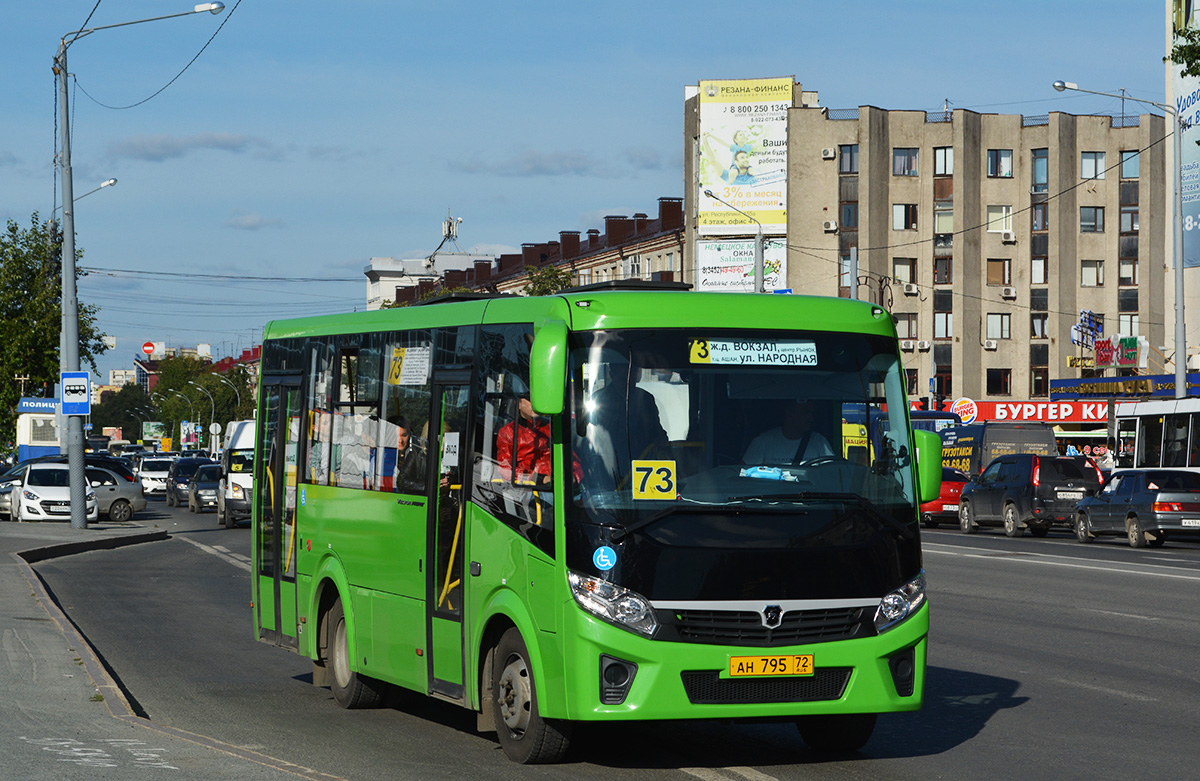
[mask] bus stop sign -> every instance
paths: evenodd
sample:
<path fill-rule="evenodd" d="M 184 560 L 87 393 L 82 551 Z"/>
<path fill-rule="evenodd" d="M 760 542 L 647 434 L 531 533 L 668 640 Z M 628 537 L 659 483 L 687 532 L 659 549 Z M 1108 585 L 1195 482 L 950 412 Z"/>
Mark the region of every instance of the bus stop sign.
<path fill-rule="evenodd" d="M 60 376 L 62 395 L 62 415 L 90 415 L 90 382 L 89 371 L 79 372 L 62 372 Z"/>

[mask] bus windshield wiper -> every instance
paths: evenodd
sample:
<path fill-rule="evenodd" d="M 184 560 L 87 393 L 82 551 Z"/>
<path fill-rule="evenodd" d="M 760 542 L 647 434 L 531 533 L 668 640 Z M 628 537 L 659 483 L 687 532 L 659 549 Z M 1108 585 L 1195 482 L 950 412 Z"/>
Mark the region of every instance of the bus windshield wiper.
<path fill-rule="evenodd" d="M 728 502 L 744 502 L 748 501 L 765 502 L 783 501 L 788 502 L 840 502 L 848 504 L 852 504 L 874 519 L 901 530 L 906 530 L 908 525 L 898 521 L 879 511 L 875 504 L 868 499 L 856 493 L 840 492 L 803 491 L 784 494 L 753 495 L 729 497 Z"/>
<path fill-rule="evenodd" d="M 693 514 L 726 513 L 732 508 L 727 504 L 694 504 L 674 505 L 665 508 L 649 516 L 617 529 L 613 534 L 612 541 L 617 543 L 633 532 L 646 527 L 675 514 Z M 750 506 L 733 508 L 739 511 L 762 512 L 777 512 L 778 508 L 763 506 L 756 507 Z M 793 513 L 795 508 L 789 508 Z"/>

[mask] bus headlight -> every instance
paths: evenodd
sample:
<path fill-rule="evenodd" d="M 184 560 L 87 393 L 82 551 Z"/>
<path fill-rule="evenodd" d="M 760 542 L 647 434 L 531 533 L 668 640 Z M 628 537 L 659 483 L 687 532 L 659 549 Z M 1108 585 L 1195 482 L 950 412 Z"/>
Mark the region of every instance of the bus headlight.
<path fill-rule="evenodd" d="M 875 627 L 878 633 L 882 633 L 901 623 L 916 612 L 925 601 L 926 597 L 924 570 L 907 583 L 883 597 L 877 609 L 874 619 Z"/>
<path fill-rule="evenodd" d="M 574 598 L 584 610 L 618 626 L 648 637 L 653 635 L 658 625 L 653 609 L 648 601 L 641 595 L 603 580 L 571 571 L 567 574 Z"/>

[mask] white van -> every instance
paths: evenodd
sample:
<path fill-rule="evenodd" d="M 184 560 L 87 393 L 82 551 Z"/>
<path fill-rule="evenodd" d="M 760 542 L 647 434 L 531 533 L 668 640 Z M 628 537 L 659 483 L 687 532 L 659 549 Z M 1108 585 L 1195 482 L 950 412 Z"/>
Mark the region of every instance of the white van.
<path fill-rule="evenodd" d="M 225 435 L 220 462 L 222 467 L 217 497 L 217 520 L 227 528 L 233 528 L 239 520 L 250 519 L 253 488 L 254 452 L 256 432 L 254 420 L 231 421 L 224 431 Z"/>

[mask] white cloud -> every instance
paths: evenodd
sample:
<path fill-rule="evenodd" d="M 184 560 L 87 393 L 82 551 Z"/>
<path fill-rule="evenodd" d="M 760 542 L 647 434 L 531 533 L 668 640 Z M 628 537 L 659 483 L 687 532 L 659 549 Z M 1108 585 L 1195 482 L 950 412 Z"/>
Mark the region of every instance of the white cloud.
<path fill-rule="evenodd" d="M 255 214 L 239 214 L 225 221 L 224 226 L 241 230 L 257 230 L 270 227 L 283 227 L 283 221 L 278 218 L 270 218 Z"/>
<path fill-rule="evenodd" d="M 192 152 L 200 150 L 216 150 L 239 154 L 254 153 L 259 157 L 278 158 L 279 152 L 263 139 L 241 134 L 215 133 L 202 133 L 188 136 L 159 135 L 130 137 L 110 144 L 108 148 L 109 155 L 114 158 L 126 158 L 157 162 L 183 157 Z"/>

